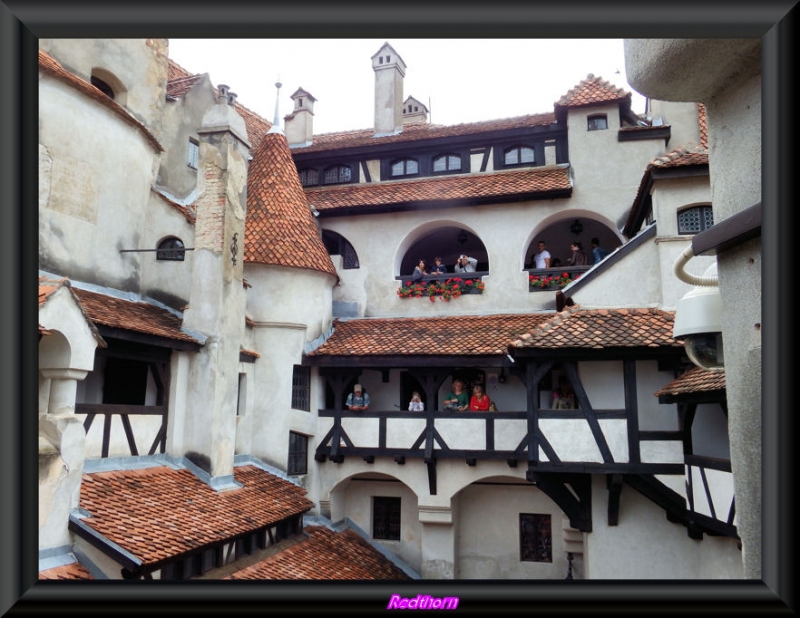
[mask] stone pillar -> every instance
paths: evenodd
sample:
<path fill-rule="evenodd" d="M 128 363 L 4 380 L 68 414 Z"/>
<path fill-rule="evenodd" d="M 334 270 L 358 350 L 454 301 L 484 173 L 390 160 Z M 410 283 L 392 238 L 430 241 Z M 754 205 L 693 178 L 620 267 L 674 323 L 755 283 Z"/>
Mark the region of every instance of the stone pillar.
<path fill-rule="evenodd" d="M 75 402 L 77 387 L 77 381 L 85 378 L 88 373 L 87 371 L 75 369 L 57 369 L 52 368 L 40 370 L 42 377 L 50 381 L 48 406 L 47 407 L 47 414 L 54 416 L 61 416 L 74 414 L 75 408 Z"/>
<path fill-rule="evenodd" d="M 184 314 L 184 327 L 206 335 L 205 346 L 193 357 L 188 373 L 188 391 L 183 445 L 185 457 L 210 475 L 212 486 L 223 487 L 232 483 L 235 442 L 239 352 L 244 330 L 243 248 L 247 185 L 247 162 L 250 144 L 246 140 L 246 126 L 234 107 L 235 95 L 225 86 L 219 86 L 220 98 L 206 113 L 198 132 L 200 143 L 193 268 L 188 308 Z"/>
<path fill-rule="evenodd" d="M 422 556 L 420 573 L 424 579 L 455 579 L 456 537 L 452 511 L 450 507 L 419 505 L 418 510 L 420 523 L 422 524 Z"/>

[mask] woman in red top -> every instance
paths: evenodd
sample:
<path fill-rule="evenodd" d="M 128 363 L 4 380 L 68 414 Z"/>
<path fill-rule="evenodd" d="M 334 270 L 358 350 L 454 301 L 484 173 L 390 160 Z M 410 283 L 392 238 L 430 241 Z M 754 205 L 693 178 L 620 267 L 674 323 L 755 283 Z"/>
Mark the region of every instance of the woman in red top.
<path fill-rule="evenodd" d="M 473 394 L 470 400 L 470 404 L 469 409 L 473 411 L 488 411 L 490 406 L 490 397 L 484 393 L 482 387 L 478 385 L 473 387 Z"/>

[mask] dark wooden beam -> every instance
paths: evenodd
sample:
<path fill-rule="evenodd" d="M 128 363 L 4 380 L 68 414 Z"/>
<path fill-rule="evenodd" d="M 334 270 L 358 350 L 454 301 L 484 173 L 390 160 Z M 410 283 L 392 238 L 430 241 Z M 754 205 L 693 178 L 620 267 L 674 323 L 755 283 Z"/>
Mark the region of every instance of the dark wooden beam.
<path fill-rule="evenodd" d="M 620 498 L 623 484 L 623 477 L 619 474 L 613 474 L 606 477 L 607 486 L 609 494 L 608 505 L 608 526 L 618 526 Z"/>
<path fill-rule="evenodd" d="M 761 236 L 762 208 L 761 201 L 715 224 L 709 228 L 692 236 L 692 250 L 695 256 L 716 254 L 737 246 L 749 240 Z"/>

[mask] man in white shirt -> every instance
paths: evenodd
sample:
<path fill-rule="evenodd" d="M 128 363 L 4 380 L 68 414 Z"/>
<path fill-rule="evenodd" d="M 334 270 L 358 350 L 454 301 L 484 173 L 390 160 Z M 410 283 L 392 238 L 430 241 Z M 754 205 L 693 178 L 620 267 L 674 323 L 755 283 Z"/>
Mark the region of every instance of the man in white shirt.
<path fill-rule="evenodd" d="M 544 241 L 538 241 L 538 252 L 534 256 L 534 264 L 536 269 L 550 268 L 551 262 L 551 257 L 550 253 L 546 249 L 546 245 Z"/>
<path fill-rule="evenodd" d="M 466 254 L 462 254 L 457 261 L 453 270 L 457 273 L 461 273 L 476 272 L 477 258 L 468 257 Z"/>

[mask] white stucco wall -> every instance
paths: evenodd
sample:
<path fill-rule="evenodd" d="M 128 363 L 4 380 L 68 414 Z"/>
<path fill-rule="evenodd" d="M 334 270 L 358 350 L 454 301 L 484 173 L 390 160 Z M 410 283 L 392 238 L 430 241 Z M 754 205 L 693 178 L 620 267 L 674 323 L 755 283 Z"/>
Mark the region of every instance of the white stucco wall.
<path fill-rule="evenodd" d="M 39 156 L 44 165 L 40 166 L 39 241 L 40 268 L 70 275 L 74 279 L 129 290 L 138 288 L 141 253 L 120 253 L 121 249 L 142 249 L 145 212 L 158 155 L 140 131 L 127 124 L 111 111 L 60 82 L 45 76 L 39 82 L 40 107 Z"/>

